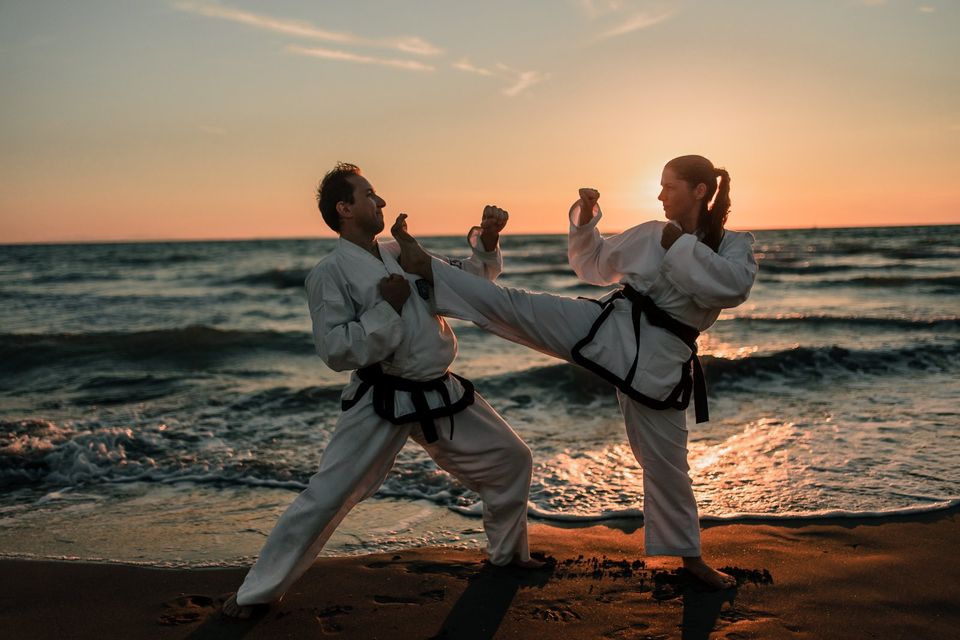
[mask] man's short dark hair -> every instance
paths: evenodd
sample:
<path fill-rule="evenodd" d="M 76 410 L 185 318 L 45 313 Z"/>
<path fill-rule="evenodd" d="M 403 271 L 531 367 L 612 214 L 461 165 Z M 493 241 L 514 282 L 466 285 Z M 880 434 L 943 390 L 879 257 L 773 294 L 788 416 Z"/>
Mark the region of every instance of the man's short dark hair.
<path fill-rule="evenodd" d="M 324 220 L 331 229 L 339 234 L 340 228 L 340 221 L 336 206 L 339 202 L 354 203 L 353 195 L 354 186 L 348 178 L 353 175 L 362 175 L 359 167 L 353 164 L 340 162 L 331 170 L 324 175 L 317 189 L 316 195 L 319 209 Z"/>

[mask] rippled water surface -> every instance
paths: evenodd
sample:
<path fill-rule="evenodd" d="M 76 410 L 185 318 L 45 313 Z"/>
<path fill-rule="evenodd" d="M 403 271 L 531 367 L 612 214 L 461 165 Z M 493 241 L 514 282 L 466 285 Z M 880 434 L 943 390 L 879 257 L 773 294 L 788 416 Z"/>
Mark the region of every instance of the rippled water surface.
<path fill-rule="evenodd" d="M 194 562 L 244 558 L 255 551 L 280 510 L 315 470 L 339 412 L 338 397 L 346 375 L 331 371 L 314 355 L 302 281 L 311 266 L 334 246 L 331 240 L 33 246 L 0 246 L 0 554 L 8 537 L 64 522 L 77 510 L 107 526 L 133 522 L 131 504 L 146 518 L 162 513 L 169 495 L 204 503 L 206 522 L 229 540 Z M 914 228 L 768 231 L 755 233 L 762 270 L 749 302 L 724 314 L 700 342 L 710 386 L 712 423 L 690 425 L 690 464 L 704 518 L 870 512 L 930 507 L 960 497 L 960 364 L 960 226 Z M 643 476 L 629 449 L 612 390 L 586 373 L 482 332 L 470 324 L 453 322 L 461 344 L 454 370 L 470 378 L 529 444 L 536 459 L 530 513 L 559 521 L 640 515 Z M 476 538 L 478 521 L 456 515 L 478 513 L 477 497 L 440 471 L 415 444 L 404 449 L 378 497 L 409 515 L 409 535 L 363 521 L 364 543 L 342 539 L 332 547 L 343 552 L 417 541 L 449 543 Z M 505 236 L 505 284 L 566 295 L 599 296 L 606 291 L 579 283 L 565 262 L 565 236 Z M 436 253 L 463 257 L 462 239 L 434 238 L 423 242 Z M 40 550 L 16 546 L 15 553 L 72 554 L 51 542 Z M 190 520 L 174 514 L 165 520 L 176 529 Z M 245 529 L 254 533 L 246 543 L 229 536 Z M 100 557 L 99 552 L 83 546 L 79 556 Z"/>

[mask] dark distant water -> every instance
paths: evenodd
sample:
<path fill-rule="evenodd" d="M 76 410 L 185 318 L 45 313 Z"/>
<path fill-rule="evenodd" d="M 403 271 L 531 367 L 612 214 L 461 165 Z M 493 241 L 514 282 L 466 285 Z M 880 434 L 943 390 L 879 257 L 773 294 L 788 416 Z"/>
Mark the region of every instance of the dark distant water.
<path fill-rule="evenodd" d="M 33 246 L 0 246 L 0 513 L 17 514 L 74 492 L 108 497 L 133 481 L 159 490 L 169 484 L 255 493 L 265 487 L 301 488 L 317 466 L 339 411 L 338 396 L 346 375 L 330 371 L 314 354 L 302 282 L 310 267 L 333 247 L 332 240 Z M 772 231 L 756 232 L 760 276 L 748 303 L 725 314 L 700 341 L 711 389 L 711 423 L 690 426 L 690 463 L 702 515 L 724 517 L 757 514 L 780 517 L 830 512 L 853 513 L 933 508 L 960 497 L 960 226 Z M 637 514 L 641 474 L 628 447 L 612 390 L 574 368 L 481 332 L 470 324 L 453 322 L 461 344 L 455 370 L 468 377 L 532 447 L 535 463 L 531 513 L 560 520 Z M 565 236 L 504 236 L 505 284 L 575 296 L 599 296 L 604 290 L 579 283 L 566 263 Z M 408 446 L 380 494 L 477 513 L 476 496 L 440 472 L 418 447 Z M 461 238 L 434 238 L 423 241 L 434 252 L 463 257 Z"/>

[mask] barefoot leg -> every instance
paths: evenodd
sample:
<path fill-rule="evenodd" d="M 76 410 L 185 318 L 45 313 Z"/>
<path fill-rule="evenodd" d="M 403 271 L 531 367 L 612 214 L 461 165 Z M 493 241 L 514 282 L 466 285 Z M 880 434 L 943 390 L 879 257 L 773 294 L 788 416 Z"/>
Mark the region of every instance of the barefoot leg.
<path fill-rule="evenodd" d="M 400 213 L 391 229 L 391 233 L 401 247 L 400 264 L 404 271 L 420 276 L 429 282 L 433 283 L 432 262 L 432 257 L 422 248 L 417 240 L 408 232 L 406 222 L 407 214 Z"/>
<path fill-rule="evenodd" d="M 704 583 L 715 589 L 728 589 L 736 586 L 736 580 L 731 576 L 715 569 L 706 564 L 701 557 L 684 557 L 683 562 L 684 568 Z"/>

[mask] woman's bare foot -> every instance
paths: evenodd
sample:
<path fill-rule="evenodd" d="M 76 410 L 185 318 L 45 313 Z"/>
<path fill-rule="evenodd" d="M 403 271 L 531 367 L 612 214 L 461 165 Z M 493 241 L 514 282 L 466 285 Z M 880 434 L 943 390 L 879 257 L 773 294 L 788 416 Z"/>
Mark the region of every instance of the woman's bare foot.
<path fill-rule="evenodd" d="M 423 249 L 415 238 L 408 233 L 406 222 L 407 214 L 400 213 L 391 229 L 391 233 L 401 247 L 400 265 L 406 272 L 420 276 L 429 282 L 433 283 L 432 262 L 432 257 Z"/>
<path fill-rule="evenodd" d="M 728 589 L 736 586 L 736 579 L 728 574 L 719 571 L 706 564 L 699 556 L 695 558 L 684 558 L 683 561 L 684 568 L 691 573 L 702 582 L 715 589 Z"/>
<path fill-rule="evenodd" d="M 515 557 L 509 566 L 530 570 L 535 570 L 544 568 L 548 565 L 546 562 L 538 560 L 534 558 L 530 558 L 526 560 L 521 560 Z"/>
<path fill-rule="evenodd" d="M 233 593 L 223 604 L 221 610 L 222 614 L 228 617 L 240 619 L 246 619 L 250 618 L 254 610 L 254 606 L 242 606 L 237 603 L 237 594 Z"/>

